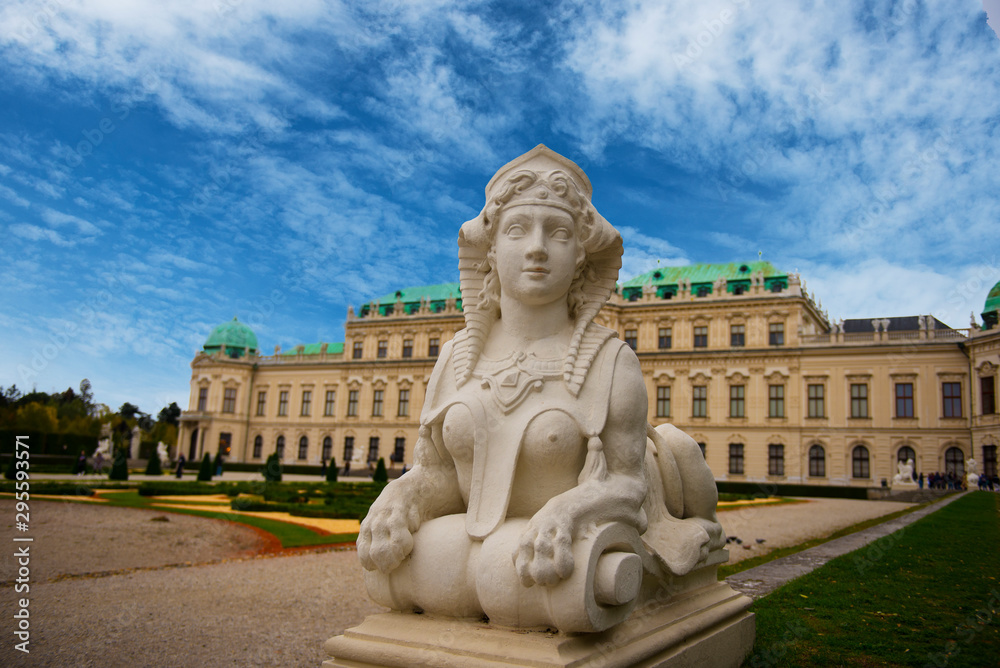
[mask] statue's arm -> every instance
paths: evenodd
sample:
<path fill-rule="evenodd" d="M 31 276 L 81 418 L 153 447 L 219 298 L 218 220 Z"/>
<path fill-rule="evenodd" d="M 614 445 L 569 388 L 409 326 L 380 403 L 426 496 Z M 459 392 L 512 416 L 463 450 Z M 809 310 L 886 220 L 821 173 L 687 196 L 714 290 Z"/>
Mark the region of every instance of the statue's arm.
<path fill-rule="evenodd" d="M 585 474 L 579 485 L 553 498 L 532 518 L 515 554 L 515 565 L 523 585 L 554 584 L 569 576 L 573 569 L 572 545 L 575 540 L 592 526 L 610 522 L 619 522 L 634 526 L 641 532 L 645 521 L 641 509 L 646 493 L 643 465 L 646 445 L 647 396 L 638 361 L 631 349 L 624 347 L 618 351 L 612 379 L 591 378 L 588 382 L 600 380 L 612 383 L 606 423 L 600 436 L 605 467 L 595 475 Z"/>
<path fill-rule="evenodd" d="M 413 548 L 413 534 L 424 521 L 447 514 L 464 512 L 464 505 L 458 484 L 453 462 L 444 456 L 435 443 L 435 427 L 422 424 L 415 448 L 415 462 L 413 468 L 387 486 L 372 505 L 360 528 L 357 545 L 360 560 L 364 568 L 388 573 L 395 569 Z"/>
<path fill-rule="evenodd" d="M 388 573 L 395 569 L 412 550 L 414 533 L 424 521 L 449 514 L 465 512 L 465 507 L 459 486 L 454 462 L 444 446 L 441 437 L 441 420 L 431 418 L 430 408 L 440 391 L 442 376 L 450 372 L 451 341 L 444 345 L 441 357 L 436 365 L 428 386 L 428 394 L 414 451 L 414 466 L 404 475 L 387 485 L 371 507 L 360 528 L 357 543 L 359 558 L 364 568 Z"/>

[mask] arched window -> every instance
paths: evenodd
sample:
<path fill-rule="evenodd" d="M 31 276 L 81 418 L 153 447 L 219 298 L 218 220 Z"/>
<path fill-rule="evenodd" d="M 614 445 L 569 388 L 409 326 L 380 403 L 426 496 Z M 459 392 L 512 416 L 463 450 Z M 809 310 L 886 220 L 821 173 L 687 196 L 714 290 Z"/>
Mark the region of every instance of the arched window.
<path fill-rule="evenodd" d="M 261 435 L 257 435 L 254 440 L 253 451 L 252 457 L 256 459 L 261 458 L 262 454 L 263 443 L 263 439 Z"/>
<path fill-rule="evenodd" d="M 283 435 L 277 437 L 276 443 L 276 447 L 275 451 L 277 454 L 279 459 L 284 459 L 285 439 Z"/>
<path fill-rule="evenodd" d="M 307 459 L 308 451 L 308 437 L 304 435 L 300 439 L 298 449 L 298 459 L 303 460 Z"/>
<path fill-rule="evenodd" d="M 897 462 L 905 462 L 911 459 L 915 462 L 916 458 L 914 449 L 909 446 L 901 446 L 897 452 Z"/>
<path fill-rule="evenodd" d="M 332 452 L 332 439 L 330 436 L 326 436 L 323 441 L 322 446 L 322 461 L 327 461 L 331 458 Z"/>
<path fill-rule="evenodd" d="M 852 452 L 852 476 L 855 478 L 866 479 L 870 477 L 870 461 L 868 449 L 862 445 L 857 445 Z"/>
<path fill-rule="evenodd" d="M 825 477 L 825 451 L 823 447 L 817 444 L 812 446 L 809 451 L 809 476 L 814 477 Z"/>
<path fill-rule="evenodd" d="M 952 447 L 945 452 L 945 473 L 953 473 L 960 478 L 964 476 L 964 453 L 960 448 Z"/>

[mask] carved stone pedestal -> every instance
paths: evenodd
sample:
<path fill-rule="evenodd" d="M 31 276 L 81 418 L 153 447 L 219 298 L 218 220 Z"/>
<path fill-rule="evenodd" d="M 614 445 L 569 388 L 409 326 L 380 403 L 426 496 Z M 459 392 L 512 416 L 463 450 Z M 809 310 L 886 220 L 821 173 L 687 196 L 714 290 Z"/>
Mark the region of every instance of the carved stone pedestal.
<path fill-rule="evenodd" d="M 639 607 L 627 621 L 602 633 L 578 634 L 509 630 L 478 622 L 432 618 L 427 616 L 393 612 L 370 616 L 361 625 L 327 641 L 324 647 L 331 659 L 323 663 L 324 668 L 414 667 L 419 666 L 454 668 L 498 668 L 505 666 L 608 668 L 639 666 L 645 668 L 691 666 L 738 667 L 752 648 L 755 635 L 755 622 L 752 614 L 747 612 L 751 599 L 732 590 L 725 582 L 715 582 L 675 597 L 662 604 L 651 601 Z"/>

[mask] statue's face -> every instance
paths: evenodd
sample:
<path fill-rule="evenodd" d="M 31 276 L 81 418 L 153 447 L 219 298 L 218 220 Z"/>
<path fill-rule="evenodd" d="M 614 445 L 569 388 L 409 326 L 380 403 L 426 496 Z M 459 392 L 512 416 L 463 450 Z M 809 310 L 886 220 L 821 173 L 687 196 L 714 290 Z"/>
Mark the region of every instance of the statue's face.
<path fill-rule="evenodd" d="M 537 204 L 526 204 L 506 207 L 500 215 L 494 246 L 495 261 L 502 294 L 526 304 L 537 306 L 565 300 L 574 277 L 580 255 L 580 243 L 577 237 L 573 218 L 561 208 Z"/>

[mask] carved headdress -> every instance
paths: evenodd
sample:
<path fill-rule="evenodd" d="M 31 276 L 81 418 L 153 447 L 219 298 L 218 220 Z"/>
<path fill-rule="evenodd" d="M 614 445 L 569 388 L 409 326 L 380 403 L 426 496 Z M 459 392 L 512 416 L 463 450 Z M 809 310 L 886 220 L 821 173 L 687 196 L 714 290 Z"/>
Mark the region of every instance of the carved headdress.
<path fill-rule="evenodd" d="M 489 257 L 500 214 L 506 206 L 518 204 L 540 204 L 563 209 L 573 217 L 577 235 L 585 251 L 585 259 L 577 271 L 569 295 L 570 314 L 576 324 L 563 369 L 564 382 L 573 395 L 578 394 L 594 356 L 607 335 L 593 341 L 586 335 L 594 318 L 615 289 L 623 250 L 620 234 L 596 211 L 591 202 L 592 187 L 588 178 L 578 165 L 540 144 L 501 168 L 485 187 L 486 204 L 478 216 L 462 225 L 458 238 L 460 281 L 466 325 L 463 335 L 456 338 L 453 358 L 458 384 L 463 384 L 471 375 L 493 324 L 499 316 L 498 282 Z"/>

